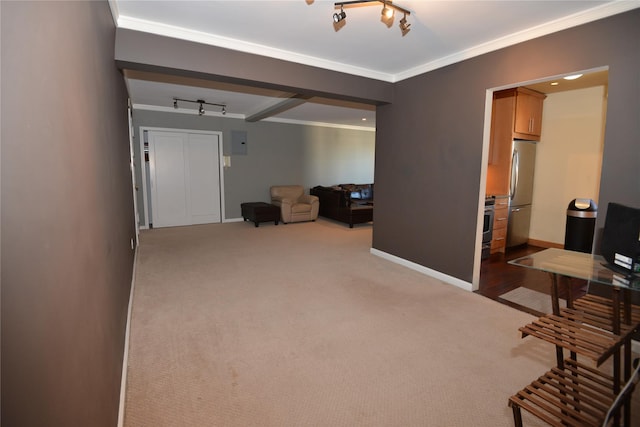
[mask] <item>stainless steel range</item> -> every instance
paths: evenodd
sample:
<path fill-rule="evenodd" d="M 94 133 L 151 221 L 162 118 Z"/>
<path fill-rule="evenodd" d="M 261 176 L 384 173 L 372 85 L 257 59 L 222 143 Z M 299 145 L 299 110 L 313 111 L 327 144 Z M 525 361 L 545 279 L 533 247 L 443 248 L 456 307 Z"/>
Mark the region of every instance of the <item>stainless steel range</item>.
<path fill-rule="evenodd" d="M 481 259 L 487 259 L 490 255 L 491 245 L 494 214 L 495 197 L 491 196 L 485 198 L 484 217 L 483 224 L 482 247 Z"/>

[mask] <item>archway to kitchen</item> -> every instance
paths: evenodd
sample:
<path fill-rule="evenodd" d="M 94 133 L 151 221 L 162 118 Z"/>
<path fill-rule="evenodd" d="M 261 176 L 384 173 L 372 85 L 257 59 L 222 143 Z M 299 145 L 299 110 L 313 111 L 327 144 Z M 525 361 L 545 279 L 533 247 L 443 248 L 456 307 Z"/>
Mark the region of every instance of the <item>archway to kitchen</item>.
<path fill-rule="evenodd" d="M 497 88 L 487 90 L 487 109 L 485 131 L 478 225 L 479 232 L 474 271 L 473 287 L 476 292 L 499 301 L 530 312 L 529 306 L 538 307 L 538 298 L 545 302 L 550 299 L 543 297 L 550 283 L 546 275 L 508 265 L 508 261 L 529 252 L 549 247 L 563 247 L 567 206 L 574 198 L 588 198 L 598 202 L 607 102 L 608 70 L 601 68 Z M 495 237 L 504 238 L 504 230 L 498 224 L 490 256 L 481 257 L 485 196 L 509 196 L 487 192 L 487 182 L 492 179 L 489 164 L 492 104 L 493 92 L 514 87 L 524 87 L 544 93 L 546 97 L 543 105 L 542 132 L 536 146 L 534 182 L 531 204 L 531 220 L 528 234 L 523 244 L 502 248 Z M 563 80 L 562 76 L 582 73 L 582 77 L 570 82 Z M 510 210 L 506 209 L 492 221 L 492 227 L 501 221 Z"/>

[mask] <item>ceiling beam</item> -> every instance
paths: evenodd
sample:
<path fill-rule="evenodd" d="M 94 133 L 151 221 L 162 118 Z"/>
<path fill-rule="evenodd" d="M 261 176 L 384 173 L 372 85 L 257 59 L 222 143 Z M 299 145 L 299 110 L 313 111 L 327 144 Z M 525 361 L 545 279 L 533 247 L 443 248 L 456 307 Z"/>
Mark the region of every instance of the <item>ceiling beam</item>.
<path fill-rule="evenodd" d="M 288 110 L 298 106 L 306 102 L 312 96 L 300 95 L 295 95 L 290 98 L 284 100 L 278 103 L 263 110 L 253 114 L 245 118 L 245 121 L 250 122 L 256 122 L 266 118 L 271 117 L 280 113 Z"/>

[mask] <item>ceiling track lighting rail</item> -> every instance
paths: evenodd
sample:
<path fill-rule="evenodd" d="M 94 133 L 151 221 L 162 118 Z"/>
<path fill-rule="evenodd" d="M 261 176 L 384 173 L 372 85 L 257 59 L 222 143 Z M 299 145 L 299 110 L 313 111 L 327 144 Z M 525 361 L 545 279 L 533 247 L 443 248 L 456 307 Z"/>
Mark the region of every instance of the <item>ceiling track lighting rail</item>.
<path fill-rule="evenodd" d="M 391 0 L 355 0 L 353 1 L 338 2 L 334 3 L 334 8 L 340 7 L 340 11 L 333 14 L 333 22 L 336 24 L 344 20 L 347 16 L 344 7 L 359 4 L 365 4 L 382 3 L 383 8 L 381 12 L 384 20 L 392 20 L 395 11 L 403 12 L 403 18 L 399 21 L 399 25 L 403 37 L 410 31 L 411 24 L 407 22 L 407 16 L 411 14 L 410 11 L 400 6 L 393 4 Z"/>
<path fill-rule="evenodd" d="M 209 105 L 214 106 L 221 107 L 221 112 L 224 116 L 226 113 L 226 104 L 222 104 L 214 103 L 207 102 L 201 99 L 195 100 L 190 100 L 177 98 L 173 98 L 173 103 L 174 109 L 178 109 L 178 102 L 186 102 L 199 104 L 198 114 L 201 116 L 205 114 L 204 105 Z"/>

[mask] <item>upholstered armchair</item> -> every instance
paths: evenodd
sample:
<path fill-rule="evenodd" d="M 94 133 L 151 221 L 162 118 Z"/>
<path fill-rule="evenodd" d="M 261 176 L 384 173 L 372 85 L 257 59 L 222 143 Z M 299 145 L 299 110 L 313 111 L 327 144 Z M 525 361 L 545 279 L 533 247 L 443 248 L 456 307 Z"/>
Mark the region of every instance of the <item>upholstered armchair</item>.
<path fill-rule="evenodd" d="M 303 186 L 297 185 L 286 185 L 282 186 L 274 186 L 270 187 L 271 203 L 281 208 L 281 218 L 283 223 L 307 221 L 314 221 L 317 219 L 319 210 L 319 199 L 317 196 L 305 195 Z"/>

